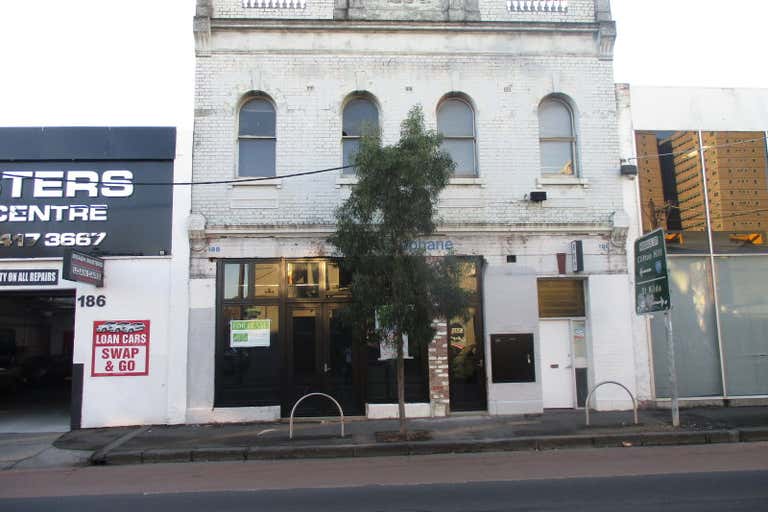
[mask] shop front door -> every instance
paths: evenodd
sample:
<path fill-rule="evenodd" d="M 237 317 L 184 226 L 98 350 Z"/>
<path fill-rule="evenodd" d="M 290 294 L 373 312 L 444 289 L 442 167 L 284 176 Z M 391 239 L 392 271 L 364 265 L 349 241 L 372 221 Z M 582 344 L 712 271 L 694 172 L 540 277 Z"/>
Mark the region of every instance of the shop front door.
<path fill-rule="evenodd" d="M 449 386 L 450 392 L 450 410 L 455 412 L 466 411 L 485 411 L 487 407 L 483 349 L 481 325 L 477 308 L 469 308 L 467 318 L 460 317 L 454 318 L 448 325 Z"/>
<path fill-rule="evenodd" d="M 359 348 L 340 321 L 337 306 L 328 304 L 319 305 L 294 305 L 288 307 L 288 337 L 290 386 L 282 407 L 282 416 L 288 416 L 293 406 L 301 397 L 311 393 L 324 393 L 331 396 L 340 403 L 345 415 L 362 415 L 362 404 L 360 386 Z M 296 412 L 296 416 L 338 416 L 338 409 L 331 401 L 324 397 L 310 397 L 302 402 Z"/>
<path fill-rule="evenodd" d="M 575 387 L 571 349 L 570 320 L 548 320 L 540 322 L 540 332 L 542 363 L 543 408 L 574 408 Z"/>

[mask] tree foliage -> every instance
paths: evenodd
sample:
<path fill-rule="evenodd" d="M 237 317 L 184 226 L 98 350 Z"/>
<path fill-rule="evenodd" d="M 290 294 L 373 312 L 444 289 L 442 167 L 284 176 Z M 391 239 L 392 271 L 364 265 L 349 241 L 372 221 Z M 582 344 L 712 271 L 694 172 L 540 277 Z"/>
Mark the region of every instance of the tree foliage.
<path fill-rule="evenodd" d="M 383 146 L 378 133 L 363 137 L 354 161 L 358 180 L 349 197 L 336 212 L 337 230 L 329 240 L 343 256 L 342 264 L 352 277 L 352 303 L 345 316 L 365 341 L 382 341 L 394 343 L 398 356 L 398 397 L 400 404 L 401 433 L 405 434 L 403 370 L 403 335 L 407 335 L 410 348 L 430 342 L 434 335 L 433 320 L 440 318 L 450 318 L 463 312 L 468 299 L 459 286 L 460 262 L 453 257 L 431 258 L 410 249 L 410 242 L 434 233 L 437 226 L 437 199 L 448 183 L 455 165 L 448 154 L 440 150 L 442 138 L 438 132 L 425 129 L 423 111 L 417 106 L 412 108 L 401 126 L 401 137 L 396 145 Z M 378 318 L 378 329 L 372 322 L 374 311 Z"/>

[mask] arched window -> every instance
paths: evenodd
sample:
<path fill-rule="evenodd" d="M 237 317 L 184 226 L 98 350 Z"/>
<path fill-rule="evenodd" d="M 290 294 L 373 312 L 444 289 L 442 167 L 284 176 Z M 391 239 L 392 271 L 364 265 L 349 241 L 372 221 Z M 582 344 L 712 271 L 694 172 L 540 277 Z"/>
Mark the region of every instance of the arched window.
<path fill-rule="evenodd" d="M 276 174 L 275 158 L 276 136 L 276 116 L 274 107 L 271 101 L 265 97 L 255 97 L 242 105 L 239 114 L 238 149 L 239 154 L 238 175 L 246 177 L 270 177 Z"/>
<path fill-rule="evenodd" d="M 379 115 L 377 107 L 372 100 L 366 97 L 355 97 L 346 103 L 343 110 L 342 133 L 343 166 L 351 165 L 354 161 L 354 157 L 359 147 L 361 137 L 370 130 L 378 130 L 379 124 Z M 355 169 L 351 167 L 343 169 L 343 174 L 352 175 L 355 173 Z"/>
<path fill-rule="evenodd" d="M 437 127 L 444 137 L 442 147 L 452 158 L 456 164 L 455 176 L 462 177 L 472 177 L 477 176 L 476 147 L 474 113 L 472 108 L 468 102 L 458 97 L 451 97 L 441 102 L 437 111 Z"/>
<path fill-rule="evenodd" d="M 562 100 L 554 97 L 549 97 L 542 101 L 538 110 L 541 165 L 541 172 L 545 175 L 560 175 L 573 176 L 577 175 L 577 171 L 575 159 L 576 149 L 576 141 L 573 116 L 571 108 Z"/>

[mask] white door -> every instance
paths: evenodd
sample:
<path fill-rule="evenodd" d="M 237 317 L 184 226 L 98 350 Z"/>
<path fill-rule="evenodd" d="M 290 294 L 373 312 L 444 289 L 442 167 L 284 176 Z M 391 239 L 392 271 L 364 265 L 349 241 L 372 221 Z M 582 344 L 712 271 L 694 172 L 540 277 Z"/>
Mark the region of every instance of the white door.
<path fill-rule="evenodd" d="M 543 408 L 574 408 L 575 385 L 572 365 L 570 321 L 566 320 L 540 321 L 540 345 L 542 366 Z"/>

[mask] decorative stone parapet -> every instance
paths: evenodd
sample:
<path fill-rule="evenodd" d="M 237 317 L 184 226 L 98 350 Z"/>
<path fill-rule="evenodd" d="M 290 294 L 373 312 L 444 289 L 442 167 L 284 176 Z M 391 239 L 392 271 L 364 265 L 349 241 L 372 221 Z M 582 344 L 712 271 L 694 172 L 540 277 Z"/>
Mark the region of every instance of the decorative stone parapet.
<path fill-rule="evenodd" d="M 307 4 L 306 0 L 242 0 L 242 8 L 275 9 L 305 9 Z"/>
<path fill-rule="evenodd" d="M 568 9 L 568 0 L 506 0 L 507 10 L 510 12 L 550 12 L 565 13 Z"/>

